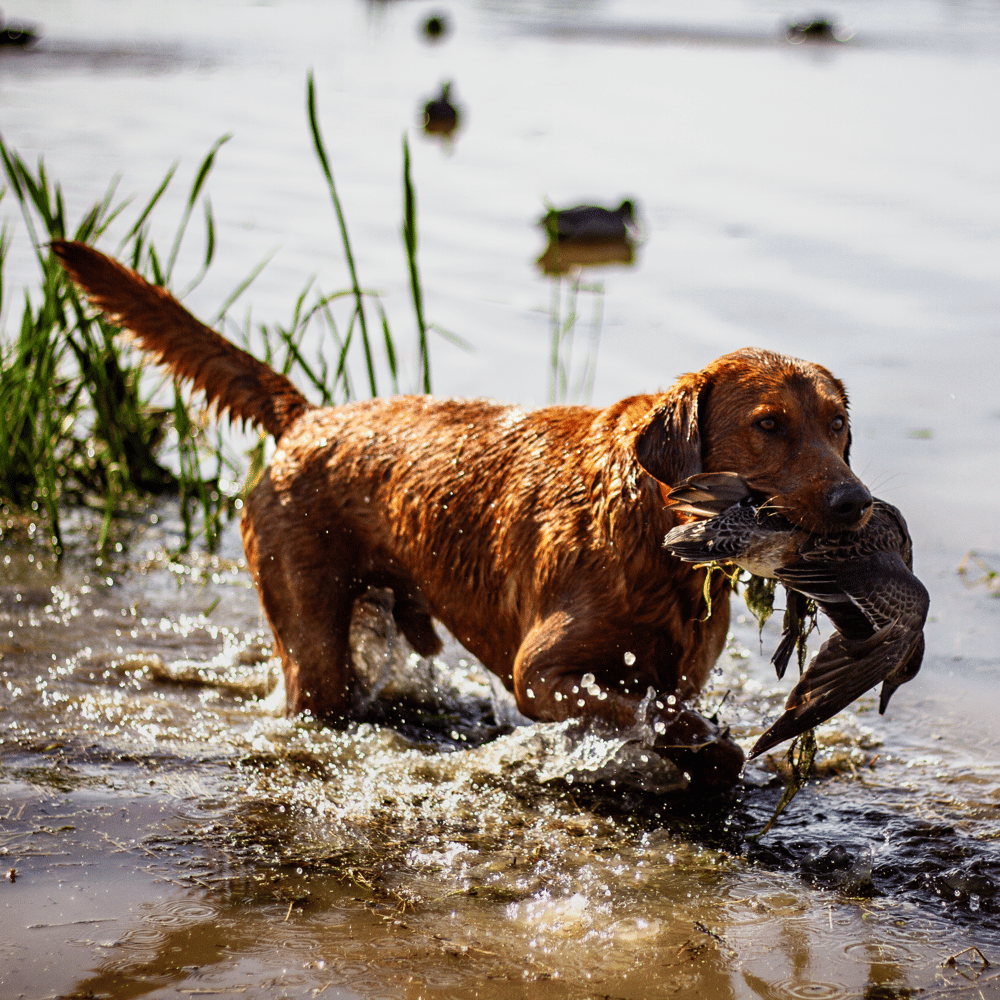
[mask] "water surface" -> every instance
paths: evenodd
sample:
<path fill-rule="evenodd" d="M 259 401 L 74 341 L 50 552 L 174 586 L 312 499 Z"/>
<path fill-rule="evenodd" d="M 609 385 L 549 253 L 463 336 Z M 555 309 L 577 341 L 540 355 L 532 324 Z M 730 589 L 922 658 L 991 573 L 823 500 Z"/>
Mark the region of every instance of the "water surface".
<path fill-rule="evenodd" d="M 511 728 L 484 675 L 453 645 L 436 664 L 416 664 L 384 633 L 364 638 L 369 661 L 398 668 L 386 707 L 344 732 L 280 718 L 268 703 L 267 633 L 232 530 L 218 555 L 176 556 L 180 528 L 169 505 L 144 512 L 117 529 L 121 550 L 97 563 L 86 519 L 73 529 L 75 550 L 58 570 L 14 517 L 4 527 L 0 633 L 2 721 L 0 848 L 15 880 L 0 884 L 0 971 L 5 995 L 455 997 L 987 997 L 998 994 L 1000 906 L 997 601 L 986 571 L 1000 569 L 1000 411 L 995 386 L 1000 229 L 998 17 L 994 4 L 844 3 L 830 13 L 855 31 L 848 45 L 789 46 L 781 26 L 813 14 L 789 4 L 450 4 L 452 34 L 432 47 L 418 29 L 435 4 L 55 3 L 5 7 L 6 16 L 45 23 L 37 52 L 0 55 L 3 139 L 30 160 L 41 154 L 77 218 L 120 172 L 122 191 L 148 197 L 175 158 L 182 164 L 156 233 L 168 242 L 199 158 L 229 131 L 210 183 L 220 257 L 187 304 L 207 317 L 260 258 L 278 251 L 247 297 L 257 321 L 285 321 L 309 275 L 329 291 L 347 285 L 336 225 L 305 127 L 305 74 L 314 69 L 323 126 L 365 285 L 377 289 L 400 337 L 412 330 L 401 226 L 401 136 L 409 134 L 419 205 L 420 261 L 430 319 L 474 344 L 473 354 L 441 338 L 433 346 L 434 391 L 545 403 L 554 285 L 534 265 L 546 243 L 533 223 L 549 204 L 637 199 L 646 235 L 635 265 L 584 271 L 577 362 L 595 306 L 601 325 L 594 403 L 661 388 L 720 354 L 752 343 L 828 364 L 852 392 L 853 466 L 877 493 L 905 511 L 914 538 L 916 569 L 933 596 L 925 666 L 880 718 L 870 697 L 820 730 L 826 768 L 761 840 L 756 839 L 782 788 L 766 764 L 751 766 L 736 799 L 695 816 L 656 793 L 661 776 L 628 747 L 556 726 Z M 788 693 L 766 663 L 778 635 L 742 620 L 706 696 L 749 747 Z M 463 125 L 448 146 L 419 134 L 419 107 L 449 78 L 463 109 Z M 33 281 L 30 245 L 15 231 L 5 288 Z M 195 228 L 181 254 L 179 286 L 197 271 L 203 235 Z M 7 295 L 4 322 L 11 331 L 17 296 Z M 0 208 L 16 224 L 10 194 Z"/>

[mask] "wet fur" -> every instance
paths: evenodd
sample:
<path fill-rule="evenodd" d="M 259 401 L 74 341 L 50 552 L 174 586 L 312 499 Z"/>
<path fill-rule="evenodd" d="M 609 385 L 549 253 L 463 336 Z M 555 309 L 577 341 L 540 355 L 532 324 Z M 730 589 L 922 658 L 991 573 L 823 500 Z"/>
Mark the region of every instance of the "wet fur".
<path fill-rule="evenodd" d="M 372 586 L 393 589 L 395 621 L 418 654 L 431 655 L 441 648 L 432 620 L 438 620 L 513 692 L 521 713 L 539 720 L 594 717 L 618 727 L 631 726 L 648 687 L 683 702 L 698 695 L 726 641 L 729 585 L 718 574 L 713 582 L 711 616 L 704 600 L 704 572 L 668 555 L 661 543 L 677 519 L 664 501 L 669 485 L 700 471 L 739 471 L 791 519 L 812 532 L 845 526 L 832 509 L 845 488 L 861 487 L 848 468 L 847 400 L 842 384 L 821 366 L 755 349 L 739 350 L 679 379 L 667 392 L 627 398 L 604 409 L 561 406 L 529 411 L 489 401 L 397 396 L 320 409 L 310 405 L 292 384 L 199 322 L 166 293 L 105 256 L 79 244 L 56 242 L 52 248 L 92 301 L 179 376 L 192 382 L 219 411 L 264 427 L 278 440 L 273 462 L 247 497 L 241 526 L 246 555 L 284 667 L 288 711 L 332 720 L 350 715 L 354 694 L 348 635 L 353 603 Z M 711 742 L 719 735 L 708 721 L 664 707 L 669 743 Z M 764 432 L 758 424 L 765 412 L 780 418 L 780 433 Z"/>

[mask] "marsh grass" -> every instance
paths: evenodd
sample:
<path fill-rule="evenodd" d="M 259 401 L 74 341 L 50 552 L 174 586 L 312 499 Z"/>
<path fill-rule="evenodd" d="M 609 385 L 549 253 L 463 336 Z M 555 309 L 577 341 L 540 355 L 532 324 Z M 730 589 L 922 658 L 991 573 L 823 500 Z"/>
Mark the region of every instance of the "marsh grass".
<path fill-rule="evenodd" d="M 2 273 L 13 234 L 6 223 L 0 231 L 0 314 L 8 325 L 0 339 L 0 496 L 6 515 L 38 513 L 57 557 L 64 550 L 63 515 L 70 504 L 100 512 L 99 551 L 107 548 L 117 516 L 142 506 L 151 496 L 178 496 L 187 549 L 201 533 L 209 549 L 216 547 L 225 519 L 240 506 L 241 476 L 252 486 L 266 459 L 263 437 L 243 456 L 221 427 L 209 432 L 199 417 L 199 405 L 166 376 L 151 374 L 141 353 L 117 336 L 121 330 L 92 313 L 47 247 L 56 237 L 95 243 L 133 207 L 130 199 L 118 199 L 116 178 L 75 227 L 68 227 L 62 189 L 48 177 L 42 160 L 33 168 L 0 140 L 0 155 L 7 184 L 0 196 L 16 200 L 41 273 L 38 289 L 25 289 L 16 333 Z M 229 320 L 229 311 L 268 262 L 264 259 L 225 299 L 213 321 L 245 346 L 297 382 L 323 406 L 355 399 L 359 383 L 373 396 L 379 394 L 378 371 L 388 373 L 389 391 L 401 391 L 400 351 L 379 296 L 361 287 L 346 221 L 320 129 L 312 74 L 307 81 L 307 113 L 315 150 L 330 193 L 352 287 L 325 294 L 311 278 L 295 300 L 288 324 L 253 324 L 249 312 L 242 327 Z M 205 185 L 228 134 L 214 144 L 196 170 L 167 253 L 162 254 L 150 237 L 151 218 L 179 170 L 176 162 L 138 212 L 113 254 L 156 284 L 171 288 L 180 299 L 200 284 L 210 269 L 216 253 L 215 221 Z M 417 331 L 417 391 L 431 391 L 428 331 L 417 264 L 416 198 L 411 178 L 409 148 L 403 139 L 403 236 Z M 180 290 L 173 288 L 175 268 L 193 219 L 201 211 L 204 246 L 196 276 Z M 372 333 L 369 313 L 377 317 L 379 334 Z"/>
<path fill-rule="evenodd" d="M 601 282 L 583 283 L 578 273 L 565 279 L 567 287 L 565 297 L 563 293 L 564 278 L 560 275 L 554 278 L 550 316 L 551 331 L 548 396 L 551 403 L 588 403 L 592 397 L 600 335 L 603 320 L 604 286 Z M 574 365 L 573 354 L 574 335 L 580 320 L 580 292 L 590 295 L 592 304 L 589 336 L 582 361 Z"/>

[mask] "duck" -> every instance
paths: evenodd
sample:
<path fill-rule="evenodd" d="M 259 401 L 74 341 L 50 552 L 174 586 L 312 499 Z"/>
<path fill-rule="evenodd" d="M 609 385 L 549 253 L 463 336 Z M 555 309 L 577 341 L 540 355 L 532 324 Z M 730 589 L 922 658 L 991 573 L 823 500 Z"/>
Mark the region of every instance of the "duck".
<path fill-rule="evenodd" d="M 4 22 L 2 12 L 0 12 L 0 47 L 26 48 L 39 40 L 39 32 L 34 25 L 20 23 Z"/>
<path fill-rule="evenodd" d="M 438 134 L 449 135 L 457 128 L 460 118 L 459 109 L 451 102 L 451 82 L 444 82 L 439 95 L 426 103 L 423 110 L 423 125 L 425 132 Z"/>
<path fill-rule="evenodd" d="M 796 44 L 808 41 L 830 43 L 845 41 L 850 38 L 851 32 L 845 31 L 827 18 L 817 18 L 811 21 L 789 24 L 786 29 L 786 37 L 789 42 Z"/>
<path fill-rule="evenodd" d="M 837 630 L 822 646 L 788 696 L 783 714 L 756 740 L 748 760 L 821 724 L 881 682 L 879 712 L 883 715 L 896 688 L 917 676 L 924 654 L 923 630 L 930 604 L 928 591 L 912 572 L 912 543 L 904 517 L 893 505 L 875 498 L 868 521 L 860 529 L 827 536 L 814 535 L 796 526 L 768 506 L 765 498 L 756 495 L 747 480 L 735 473 L 701 473 L 670 489 L 668 500 L 673 511 L 700 519 L 674 528 L 667 534 L 664 545 L 677 558 L 693 563 L 731 563 L 757 576 L 776 579 L 789 591 L 795 607 L 793 617 L 804 614 L 804 598 L 814 600 Z M 781 678 L 798 635 L 786 616 L 786 631 L 773 660 Z"/>
<path fill-rule="evenodd" d="M 449 27 L 449 23 L 446 15 L 442 13 L 436 13 L 427 17 L 423 24 L 423 31 L 426 37 L 431 41 L 437 41 L 441 39 L 448 33 Z"/>
<path fill-rule="evenodd" d="M 633 200 L 626 198 L 614 209 L 593 205 L 580 205 L 560 210 L 552 208 L 538 220 L 538 224 L 544 228 L 552 240 L 572 240 L 580 242 L 596 242 L 636 238 L 637 233 L 636 206 Z"/>

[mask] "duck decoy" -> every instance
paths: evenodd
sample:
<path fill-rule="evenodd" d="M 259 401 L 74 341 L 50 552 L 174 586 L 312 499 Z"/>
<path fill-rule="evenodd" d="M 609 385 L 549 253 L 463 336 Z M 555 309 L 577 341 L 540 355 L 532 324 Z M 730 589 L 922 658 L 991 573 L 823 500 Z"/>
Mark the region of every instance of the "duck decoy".
<path fill-rule="evenodd" d="M 561 210 L 553 208 L 538 220 L 551 239 L 595 242 L 637 238 L 636 205 L 631 199 L 626 199 L 615 209 L 591 205 L 580 205 Z"/>
<path fill-rule="evenodd" d="M 817 18 L 810 21 L 789 24 L 786 29 L 786 37 L 789 42 L 796 44 L 808 41 L 812 42 L 831 43 L 845 41 L 851 37 L 851 32 L 838 27 L 835 23 L 825 18 Z"/>
<path fill-rule="evenodd" d="M 778 580 L 788 591 L 814 600 L 838 631 L 825 642 L 788 697 L 783 715 L 757 740 L 749 755 L 749 759 L 824 722 L 881 681 L 879 712 L 884 714 L 893 691 L 918 673 L 924 653 L 923 629 L 929 606 L 929 594 L 912 572 L 912 544 L 903 515 L 894 506 L 875 498 L 868 521 L 861 529 L 823 536 L 808 533 L 768 507 L 766 498 L 754 494 L 751 484 L 735 473 L 698 474 L 672 488 L 668 498 L 674 511 L 703 519 L 675 527 L 666 535 L 665 546 L 675 556 L 691 563 L 731 562 L 753 574 Z M 774 660 L 780 678 L 793 644 L 783 640 Z"/>
<path fill-rule="evenodd" d="M 440 95 L 426 103 L 423 110 L 423 128 L 426 133 L 450 136 L 458 126 L 460 119 L 459 110 L 451 100 L 451 82 L 446 82 L 442 84 Z"/>
<path fill-rule="evenodd" d="M 423 32 L 427 39 L 431 41 L 439 41 L 448 33 L 449 27 L 448 17 L 442 13 L 436 13 L 427 17 L 423 24 Z"/>
<path fill-rule="evenodd" d="M 10 22 L 4 22 L 2 12 L 0 12 L 0 47 L 26 48 L 38 41 L 39 33 L 35 25 Z"/>

